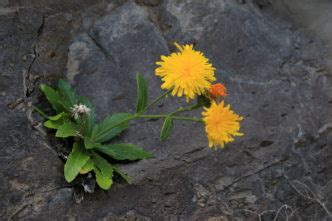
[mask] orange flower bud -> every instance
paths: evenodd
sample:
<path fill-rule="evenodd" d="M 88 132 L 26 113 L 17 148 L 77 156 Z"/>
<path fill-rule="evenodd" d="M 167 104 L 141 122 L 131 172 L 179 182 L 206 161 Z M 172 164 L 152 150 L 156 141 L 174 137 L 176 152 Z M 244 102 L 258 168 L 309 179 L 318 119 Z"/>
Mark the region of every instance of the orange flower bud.
<path fill-rule="evenodd" d="M 216 83 L 218 84 L 214 84 L 210 86 L 209 91 L 209 95 L 214 98 L 226 96 L 227 95 L 227 91 L 225 86 L 222 84 L 220 83 Z"/>

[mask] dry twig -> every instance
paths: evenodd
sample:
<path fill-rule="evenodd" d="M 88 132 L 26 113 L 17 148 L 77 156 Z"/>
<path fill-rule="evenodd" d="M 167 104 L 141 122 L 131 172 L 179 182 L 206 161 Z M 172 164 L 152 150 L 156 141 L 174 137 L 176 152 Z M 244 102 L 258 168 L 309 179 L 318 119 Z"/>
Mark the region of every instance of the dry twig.
<path fill-rule="evenodd" d="M 291 181 L 285 173 L 284 175 L 285 179 L 289 182 L 290 186 L 301 196 L 306 199 L 319 204 L 327 214 L 329 218 L 330 217 L 331 219 L 332 215 L 331 212 L 330 212 L 323 201 L 319 198 L 317 194 L 312 191 L 307 185 L 302 182 L 298 181 L 300 180 L 295 180 Z M 304 191 L 299 190 L 299 186 L 301 188 L 302 186 L 303 190 Z"/>

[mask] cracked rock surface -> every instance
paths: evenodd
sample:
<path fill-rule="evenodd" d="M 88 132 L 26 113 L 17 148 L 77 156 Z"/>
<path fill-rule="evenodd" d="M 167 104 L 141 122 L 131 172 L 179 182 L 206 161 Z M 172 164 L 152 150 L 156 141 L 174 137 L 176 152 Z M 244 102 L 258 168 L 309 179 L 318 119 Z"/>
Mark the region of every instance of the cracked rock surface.
<path fill-rule="evenodd" d="M 10 1 L 0 1 L 0 56 L 1 60 L 0 79 L 0 173 L 0 220 L 227 220 L 329 220 L 332 215 L 332 152 L 332 111 L 331 52 L 332 45 L 327 33 L 332 33 L 332 20 L 327 8 L 332 8 L 332 3 L 322 0 L 307 2 L 300 7 L 298 2 L 259 0 L 244 1 L 228 0 L 142 0 L 52 1 L 48 0 Z M 241 128 L 245 135 L 222 150 L 212 151 L 208 148 L 203 126 L 177 121 L 173 133 L 166 142 L 159 141 L 160 121 L 133 121 L 129 130 L 117 139 L 141 145 L 154 154 L 154 158 L 120 166 L 135 179 L 133 186 L 118 182 L 107 192 L 98 189 L 92 194 L 84 193 L 82 185 L 90 180 L 79 180 L 71 186 L 63 178 L 63 158 L 69 151 L 67 143 L 54 139 L 52 133 L 42 128 L 42 118 L 32 111 L 31 105 L 35 104 L 46 111 L 50 109 L 38 88 L 40 83 L 55 84 L 59 78 L 66 78 L 80 94 L 89 97 L 96 107 L 99 119 L 110 113 L 124 111 L 131 112 L 135 111 L 135 76 L 137 72 L 144 74 L 149 84 L 150 98 L 161 94 L 160 79 L 153 74 L 156 62 L 160 57 L 174 51 L 174 41 L 181 43 L 192 43 L 208 57 L 217 69 L 217 79 L 226 84 L 229 94 L 226 100 L 236 112 L 245 117 Z M 173 111 L 183 100 L 170 98 L 165 102 L 152 109 L 151 113 Z"/>

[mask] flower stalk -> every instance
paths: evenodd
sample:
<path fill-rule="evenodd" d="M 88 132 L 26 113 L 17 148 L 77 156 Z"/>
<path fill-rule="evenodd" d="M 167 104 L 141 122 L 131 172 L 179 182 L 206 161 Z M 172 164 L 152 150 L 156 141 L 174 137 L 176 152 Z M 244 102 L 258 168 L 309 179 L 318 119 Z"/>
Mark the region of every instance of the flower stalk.
<path fill-rule="evenodd" d="M 149 118 L 154 119 L 165 118 L 169 117 L 175 120 L 179 120 L 190 121 L 202 123 L 205 122 L 202 119 L 193 117 L 194 118 L 190 117 L 183 117 L 168 115 L 137 115 L 136 119 L 137 118 Z"/>
<path fill-rule="evenodd" d="M 140 113 L 143 113 L 152 106 L 157 103 L 169 94 L 171 93 L 171 90 L 169 90 L 167 91 L 161 95 L 156 98 L 141 111 Z"/>

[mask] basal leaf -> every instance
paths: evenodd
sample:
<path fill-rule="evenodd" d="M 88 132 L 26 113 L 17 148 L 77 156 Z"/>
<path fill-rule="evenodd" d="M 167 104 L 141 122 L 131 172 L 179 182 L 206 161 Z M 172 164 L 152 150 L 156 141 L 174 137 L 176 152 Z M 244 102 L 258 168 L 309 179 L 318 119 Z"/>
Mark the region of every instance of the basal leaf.
<path fill-rule="evenodd" d="M 84 137 L 84 144 L 86 149 L 91 149 L 95 148 L 102 145 L 100 144 L 102 143 L 97 143 L 92 140 L 88 137 Z"/>
<path fill-rule="evenodd" d="M 49 116 L 48 119 L 54 121 L 56 121 L 60 119 L 65 117 L 66 115 L 66 113 L 64 112 L 62 112 L 54 116 Z"/>
<path fill-rule="evenodd" d="M 113 165 L 113 169 L 115 173 L 121 176 L 128 184 L 132 184 L 132 178 L 122 171 L 117 167 Z"/>
<path fill-rule="evenodd" d="M 96 148 L 96 150 L 97 150 L 110 156 L 115 159 L 120 160 L 135 160 L 144 159 L 152 157 L 152 154 L 135 145 L 131 144 L 112 144 L 108 145 L 104 145 Z"/>
<path fill-rule="evenodd" d="M 69 122 L 64 122 L 58 129 L 56 133 L 56 137 L 60 137 L 63 138 L 73 136 L 77 136 L 77 135 L 79 131 L 79 126 L 76 124 L 72 122 L 68 121 Z"/>
<path fill-rule="evenodd" d="M 93 153 L 94 165 L 94 170 L 96 175 L 96 179 L 97 183 L 101 188 L 106 190 L 110 188 L 113 182 L 112 180 L 113 174 L 113 169 L 112 165 L 107 162 L 104 158 L 100 156 L 96 153 Z"/>
<path fill-rule="evenodd" d="M 111 164 L 105 159 L 96 153 L 94 153 L 92 154 L 94 161 L 94 163 L 97 168 L 99 168 L 103 175 L 104 176 L 108 177 L 112 177 L 113 175 L 113 168 Z"/>
<path fill-rule="evenodd" d="M 136 78 L 137 86 L 137 101 L 136 112 L 138 113 L 142 111 L 146 108 L 148 100 L 148 96 L 147 85 L 145 80 L 143 76 L 144 75 L 137 74 Z"/>
<path fill-rule="evenodd" d="M 44 121 L 44 126 L 51 129 L 57 129 L 62 125 L 63 125 L 64 122 L 63 119 L 59 119 L 61 120 L 52 121 L 54 120 L 49 120 L 45 122 Z"/>
<path fill-rule="evenodd" d="M 167 117 L 165 120 L 161 130 L 160 137 L 161 140 L 163 141 L 167 139 L 171 133 L 173 126 L 173 119 L 171 117 Z"/>
<path fill-rule="evenodd" d="M 81 174 L 85 174 L 89 172 L 94 169 L 94 163 L 92 159 L 90 158 L 86 163 L 81 169 L 79 173 Z"/>
<path fill-rule="evenodd" d="M 118 113 L 106 118 L 100 123 L 95 126 L 92 133 L 91 138 L 94 142 L 104 142 L 111 139 L 120 133 L 128 127 L 128 122 L 131 118 L 132 115 L 127 113 Z"/>
<path fill-rule="evenodd" d="M 65 120 L 68 120 L 68 114 L 67 114 L 63 112 L 61 112 L 61 113 L 54 116 L 52 116 L 48 117 L 49 120 L 45 122 L 44 121 L 44 126 L 48 128 L 54 129 L 58 129 L 60 126 L 64 124 Z"/>
<path fill-rule="evenodd" d="M 102 172 L 97 168 L 95 166 L 94 170 L 96 177 L 96 181 L 99 187 L 105 190 L 111 189 L 110 188 L 113 182 L 112 178 L 103 176 Z"/>
<path fill-rule="evenodd" d="M 59 95 L 57 91 L 50 87 L 45 84 L 41 84 L 40 87 L 42 91 L 46 97 L 48 101 L 49 101 L 53 108 L 57 113 L 59 113 L 65 110 L 61 101 L 62 100 L 60 95 Z"/>
<path fill-rule="evenodd" d="M 73 181 L 75 178 L 79 173 L 83 166 L 87 163 L 90 158 L 89 154 L 86 151 L 83 146 L 77 143 L 74 143 L 72 151 L 69 155 L 67 159 L 66 163 L 64 167 L 64 173 L 66 181 L 69 182 Z"/>
<path fill-rule="evenodd" d="M 62 98 L 62 102 L 67 110 L 68 111 L 70 111 L 70 109 L 73 105 L 78 103 L 78 98 L 74 91 L 71 87 L 70 84 L 65 81 L 61 79 L 60 79 L 58 83 L 58 91 Z"/>

